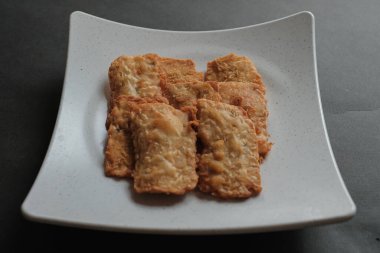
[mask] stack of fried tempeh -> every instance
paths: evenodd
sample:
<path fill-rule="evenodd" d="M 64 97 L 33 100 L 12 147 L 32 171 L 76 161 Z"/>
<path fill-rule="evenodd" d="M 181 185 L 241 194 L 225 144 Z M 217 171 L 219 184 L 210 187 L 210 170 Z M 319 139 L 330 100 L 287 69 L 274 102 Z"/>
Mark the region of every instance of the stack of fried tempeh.
<path fill-rule="evenodd" d="M 123 56 L 116 59 L 111 65 L 109 72 L 111 96 L 107 121 L 108 139 L 105 154 L 105 172 L 107 176 L 124 177 L 133 177 L 135 191 L 140 192 L 175 194 L 182 194 L 193 189 L 198 185 L 200 190 L 222 198 L 243 198 L 258 194 L 261 190 L 259 165 L 272 146 L 268 140 L 267 125 L 268 114 L 265 96 L 265 87 L 255 67 L 248 58 L 232 54 L 216 59 L 208 64 L 206 75 L 196 72 L 194 61 L 166 58 L 151 54 L 141 56 Z M 196 149 L 196 136 L 201 142 L 201 148 Z"/>

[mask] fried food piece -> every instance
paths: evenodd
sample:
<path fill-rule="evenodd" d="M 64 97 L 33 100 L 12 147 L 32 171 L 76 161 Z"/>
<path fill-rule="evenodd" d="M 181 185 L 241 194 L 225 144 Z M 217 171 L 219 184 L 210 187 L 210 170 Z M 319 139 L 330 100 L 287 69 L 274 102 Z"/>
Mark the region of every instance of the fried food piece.
<path fill-rule="evenodd" d="M 114 105 L 107 118 L 107 132 L 108 136 L 107 141 L 105 152 L 105 157 L 104 166 L 106 176 L 121 177 L 130 177 L 132 173 L 133 163 L 132 142 L 129 130 L 128 121 L 128 110 L 126 100 L 121 96 L 114 101 Z"/>
<path fill-rule="evenodd" d="M 161 87 L 166 83 L 174 83 L 201 80 L 203 79 L 203 73 L 196 72 L 195 65 L 193 61 L 189 59 L 177 59 L 161 57 L 155 54 L 148 54 L 140 56 L 122 56 L 113 61 L 109 69 L 109 79 L 111 91 L 110 108 L 112 108 L 113 102 L 120 95 L 139 97 L 155 97 L 162 96 Z"/>
<path fill-rule="evenodd" d="M 200 158 L 199 167 L 199 189 L 204 192 L 208 192 L 215 196 L 227 199 L 236 198 L 246 198 L 258 194 L 261 190 L 261 181 L 259 169 L 259 159 L 256 135 L 253 122 L 246 116 L 246 112 L 240 107 L 203 99 L 198 99 L 198 117 L 199 121 L 198 136 L 201 140 L 204 147 Z"/>
<path fill-rule="evenodd" d="M 147 97 L 158 98 L 163 102 L 167 102 L 162 96 L 161 85 L 164 79 L 158 67 L 159 56 L 154 54 L 148 54 L 140 56 L 120 56 L 112 62 L 109 71 L 109 79 L 111 94 L 110 93 L 109 110 L 106 125 L 108 137 L 105 153 L 105 162 L 104 166 L 106 176 L 127 177 L 131 176 L 133 165 L 133 156 L 132 143 L 126 119 L 127 113 L 125 99 L 117 99 L 121 96 Z"/>
<path fill-rule="evenodd" d="M 162 95 L 161 85 L 165 82 L 175 82 L 185 80 L 201 79 L 200 74 L 196 72 L 194 63 L 190 60 L 181 60 L 166 58 L 162 58 L 154 54 L 148 54 L 140 56 L 122 56 L 113 61 L 109 69 L 109 78 L 111 94 L 109 104 L 109 114 L 106 125 L 108 133 L 108 138 L 105 153 L 105 172 L 107 176 L 124 177 L 130 177 L 133 166 L 133 148 L 131 145 L 131 138 L 127 124 L 118 124 L 121 118 L 125 117 L 128 112 L 125 107 L 125 99 L 117 100 L 121 96 L 128 96 L 157 99 L 164 103 L 168 103 Z"/>
<path fill-rule="evenodd" d="M 198 80 L 199 81 L 203 80 L 203 73 L 197 72 L 196 73 L 195 64 L 192 60 L 188 59 L 178 59 L 161 57 L 159 60 L 159 64 L 162 75 L 165 83 L 174 83 L 183 82 L 194 81 Z"/>
<path fill-rule="evenodd" d="M 225 82 L 229 81 L 242 82 L 251 82 L 255 83 L 259 85 L 259 89 L 265 94 L 266 89 L 261 77 L 252 61 L 248 58 L 244 56 L 238 56 L 232 53 L 225 56 L 216 59 L 208 63 L 205 78 L 206 81 L 214 81 Z"/>
<path fill-rule="evenodd" d="M 217 82 L 209 82 L 193 81 L 191 82 L 167 83 L 163 86 L 163 94 L 168 100 L 171 105 L 177 108 L 188 106 L 192 106 L 196 105 L 197 100 L 202 98 L 216 101 L 220 101 L 221 97 L 217 91 Z"/>
<path fill-rule="evenodd" d="M 164 78 L 158 66 L 159 56 L 154 54 L 147 54 L 140 56 L 122 56 L 113 61 L 109 69 L 109 79 L 111 91 L 111 95 L 110 108 L 112 108 L 113 102 L 116 98 L 122 95 L 138 97 L 156 97 L 162 95 L 161 88 L 161 84 Z"/>
<path fill-rule="evenodd" d="M 232 82 L 218 82 L 218 90 L 223 102 L 233 105 L 240 106 L 246 110 L 249 118 L 253 121 L 256 131 L 258 145 L 258 149 L 260 156 L 260 160 L 264 159 L 267 154 L 270 150 L 272 145 L 269 141 L 269 135 L 267 129 L 267 122 L 268 114 L 267 103 L 264 95 L 261 90 L 259 85 L 254 83 Z"/>
<path fill-rule="evenodd" d="M 197 183 L 198 177 L 196 170 L 196 135 L 189 122 L 187 113 L 176 109 L 169 105 L 162 103 L 141 101 L 137 100 L 133 101 L 129 100 L 127 103 L 130 111 L 130 124 L 135 154 L 135 170 L 133 171 L 134 183 L 134 189 L 139 193 L 161 193 L 181 195 L 195 188 Z"/>
<path fill-rule="evenodd" d="M 130 110 L 128 106 L 128 100 L 133 100 L 137 98 L 132 97 L 120 96 L 114 100 L 114 105 L 107 118 L 107 132 L 108 136 L 105 151 L 105 156 L 104 167 L 106 175 L 121 178 L 131 176 L 134 164 L 132 140 L 130 132 L 129 124 Z M 164 103 L 168 101 L 160 96 L 159 97 L 145 98 L 144 101 L 149 102 L 159 102 Z"/>
<path fill-rule="evenodd" d="M 108 135 L 108 138 L 105 153 L 105 162 L 104 166 L 106 175 L 109 176 L 122 178 L 131 176 L 132 169 L 133 165 L 133 157 L 131 151 L 131 139 L 128 130 L 118 128 L 115 124 L 111 124 L 107 131 Z"/>

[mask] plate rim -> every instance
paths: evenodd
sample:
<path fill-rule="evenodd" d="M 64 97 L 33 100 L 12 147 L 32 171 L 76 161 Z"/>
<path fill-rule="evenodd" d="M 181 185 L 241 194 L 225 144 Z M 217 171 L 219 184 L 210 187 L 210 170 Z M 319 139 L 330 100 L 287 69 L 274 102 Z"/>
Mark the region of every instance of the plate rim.
<path fill-rule="evenodd" d="M 131 25 L 115 21 L 100 17 L 81 11 L 73 11 L 70 15 L 70 26 L 72 22 L 72 19 L 78 16 L 85 16 L 103 21 L 104 22 L 127 27 L 134 29 L 139 29 L 152 32 L 169 33 L 181 33 L 185 34 L 200 33 L 219 33 L 232 31 L 239 30 L 249 29 L 249 28 L 262 26 L 278 22 L 300 15 L 305 14 L 310 16 L 312 20 L 313 25 L 314 29 L 314 23 L 315 18 L 313 12 L 304 10 L 306 11 L 300 11 L 286 16 L 255 24 L 230 28 L 223 29 L 207 30 L 196 30 L 192 31 L 180 30 L 171 30 L 157 29 L 145 27 Z"/>
<path fill-rule="evenodd" d="M 71 221 L 55 217 L 51 217 L 35 214 L 28 208 L 27 203 L 33 188 L 37 183 L 38 179 L 43 173 L 47 158 L 51 155 L 51 151 L 53 144 L 53 140 L 57 138 L 57 130 L 60 123 L 65 92 L 67 88 L 66 82 L 68 73 L 67 68 L 69 60 L 69 52 L 67 55 L 63 87 L 58 111 L 54 128 L 47 151 L 39 171 L 30 189 L 21 206 L 21 213 L 28 220 L 51 224 L 61 225 L 69 227 L 75 227 L 99 230 L 122 232 L 165 234 L 226 234 L 251 233 L 277 231 L 293 229 L 316 225 L 321 225 L 335 223 L 345 221 L 351 219 L 356 213 L 357 208 L 345 184 L 334 156 L 326 126 L 320 92 L 318 76 L 315 35 L 315 19 L 313 13 L 309 11 L 301 11 L 284 17 L 256 24 L 233 28 L 215 30 L 195 31 L 180 31 L 155 29 L 129 25 L 99 17 L 80 11 L 75 11 L 70 14 L 70 22 L 68 50 L 71 48 L 72 27 L 74 23 L 74 18 L 78 16 L 85 16 L 105 22 L 138 30 L 143 30 L 151 32 L 167 33 L 186 34 L 221 33 L 239 30 L 249 29 L 283 21 L 301 15 L 308 15 L 311 21 L 313 63 L 315 86 L 320 114 L 325 137 L 330 155 L 339 181 L 348 200 L 351 208 L 332 217 L 322 218 L 311 220 L 303 220 L 296 222 L 286 222 L 267 225 L 256 226 L 232 227 L 220 229 L 204 228 L 162 228 L 127 226 L 123 225 L 119 226 L 103 224 L 98 224 L 80 221 Z"/>

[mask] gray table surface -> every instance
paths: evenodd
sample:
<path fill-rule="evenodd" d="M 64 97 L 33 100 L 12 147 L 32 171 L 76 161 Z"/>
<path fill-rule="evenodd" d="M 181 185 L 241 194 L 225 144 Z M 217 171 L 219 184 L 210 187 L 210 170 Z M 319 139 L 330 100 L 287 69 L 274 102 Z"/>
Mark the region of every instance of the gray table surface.
<path fill-rule="evenodd" d="M 217 244 L 226 243 L 231 239 L 249 241 L 253 249 L 284 250 L 291 252 L 380 252 L 380 174 L 379 170 L 380 158 L 380 0 L 352 0 L 284 1 L 135 1 L 112 0 L 104 1 L 7 1 L 1 0 L 0 5 L 0 160 L 0 247 L 11 249 L 67 246 L 69 241 L 90 245 L 116 245 L 120 243 L 133 244 L 142 239 L 148 242 L 166 245 L 174 239 L 170 236 L 147 236 L 93 231 L 44 225 L 23 220 L 19 209 L 38 172 L 46 152 L 54 125 L 59 104 L 65 68 L 70 12 L 79 10 L 115 21 L 138 26 L 174 30 L 206 30 L 239 27 L 267 21 L 305 10 L 313 12 L 316 19 L 316 40 L 320 87 L 324 113 L 332 147 L 343 178 L 358 208 L 357 215 L 348 222 L 293 231 L 259 234 L 216 237 L 180 237 L 175 240 L 210 242 Z M 189 247 L 198 246 L 190 243 Z"/>

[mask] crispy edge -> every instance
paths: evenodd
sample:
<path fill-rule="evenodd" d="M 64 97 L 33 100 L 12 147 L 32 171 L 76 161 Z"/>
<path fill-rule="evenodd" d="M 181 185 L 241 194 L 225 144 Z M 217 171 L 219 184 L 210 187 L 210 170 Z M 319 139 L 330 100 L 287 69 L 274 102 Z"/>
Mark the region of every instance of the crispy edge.
<path fill-rule="evenodd" d="M 131 140 L 129 129 L 128 116 L 128 112 L 123 109 L 124 97 L 120 97 L 114 101 L 114 105 L 112 109 L 108 114 L 106 123 L 107 133 L 107 141 L 105 151 L 104 169 L 106 176 L 119 177 L 130 177 L 132 173 L 133 167 L 133 158 Z"/>
<path fill-rule="evenodd" d="M 104 170 L 106 176 L 113 177 L 123 178 L 131 176 L 133 167 L 133 156 L 131 153 L 132 146 L 130 142 L 129 143 L 130 138 L 128 134 L 128 131 L 124 130 L 117 129 L 117 126 L 111 125 L 107 131 L 108 137 L 105 151 Z"/>

